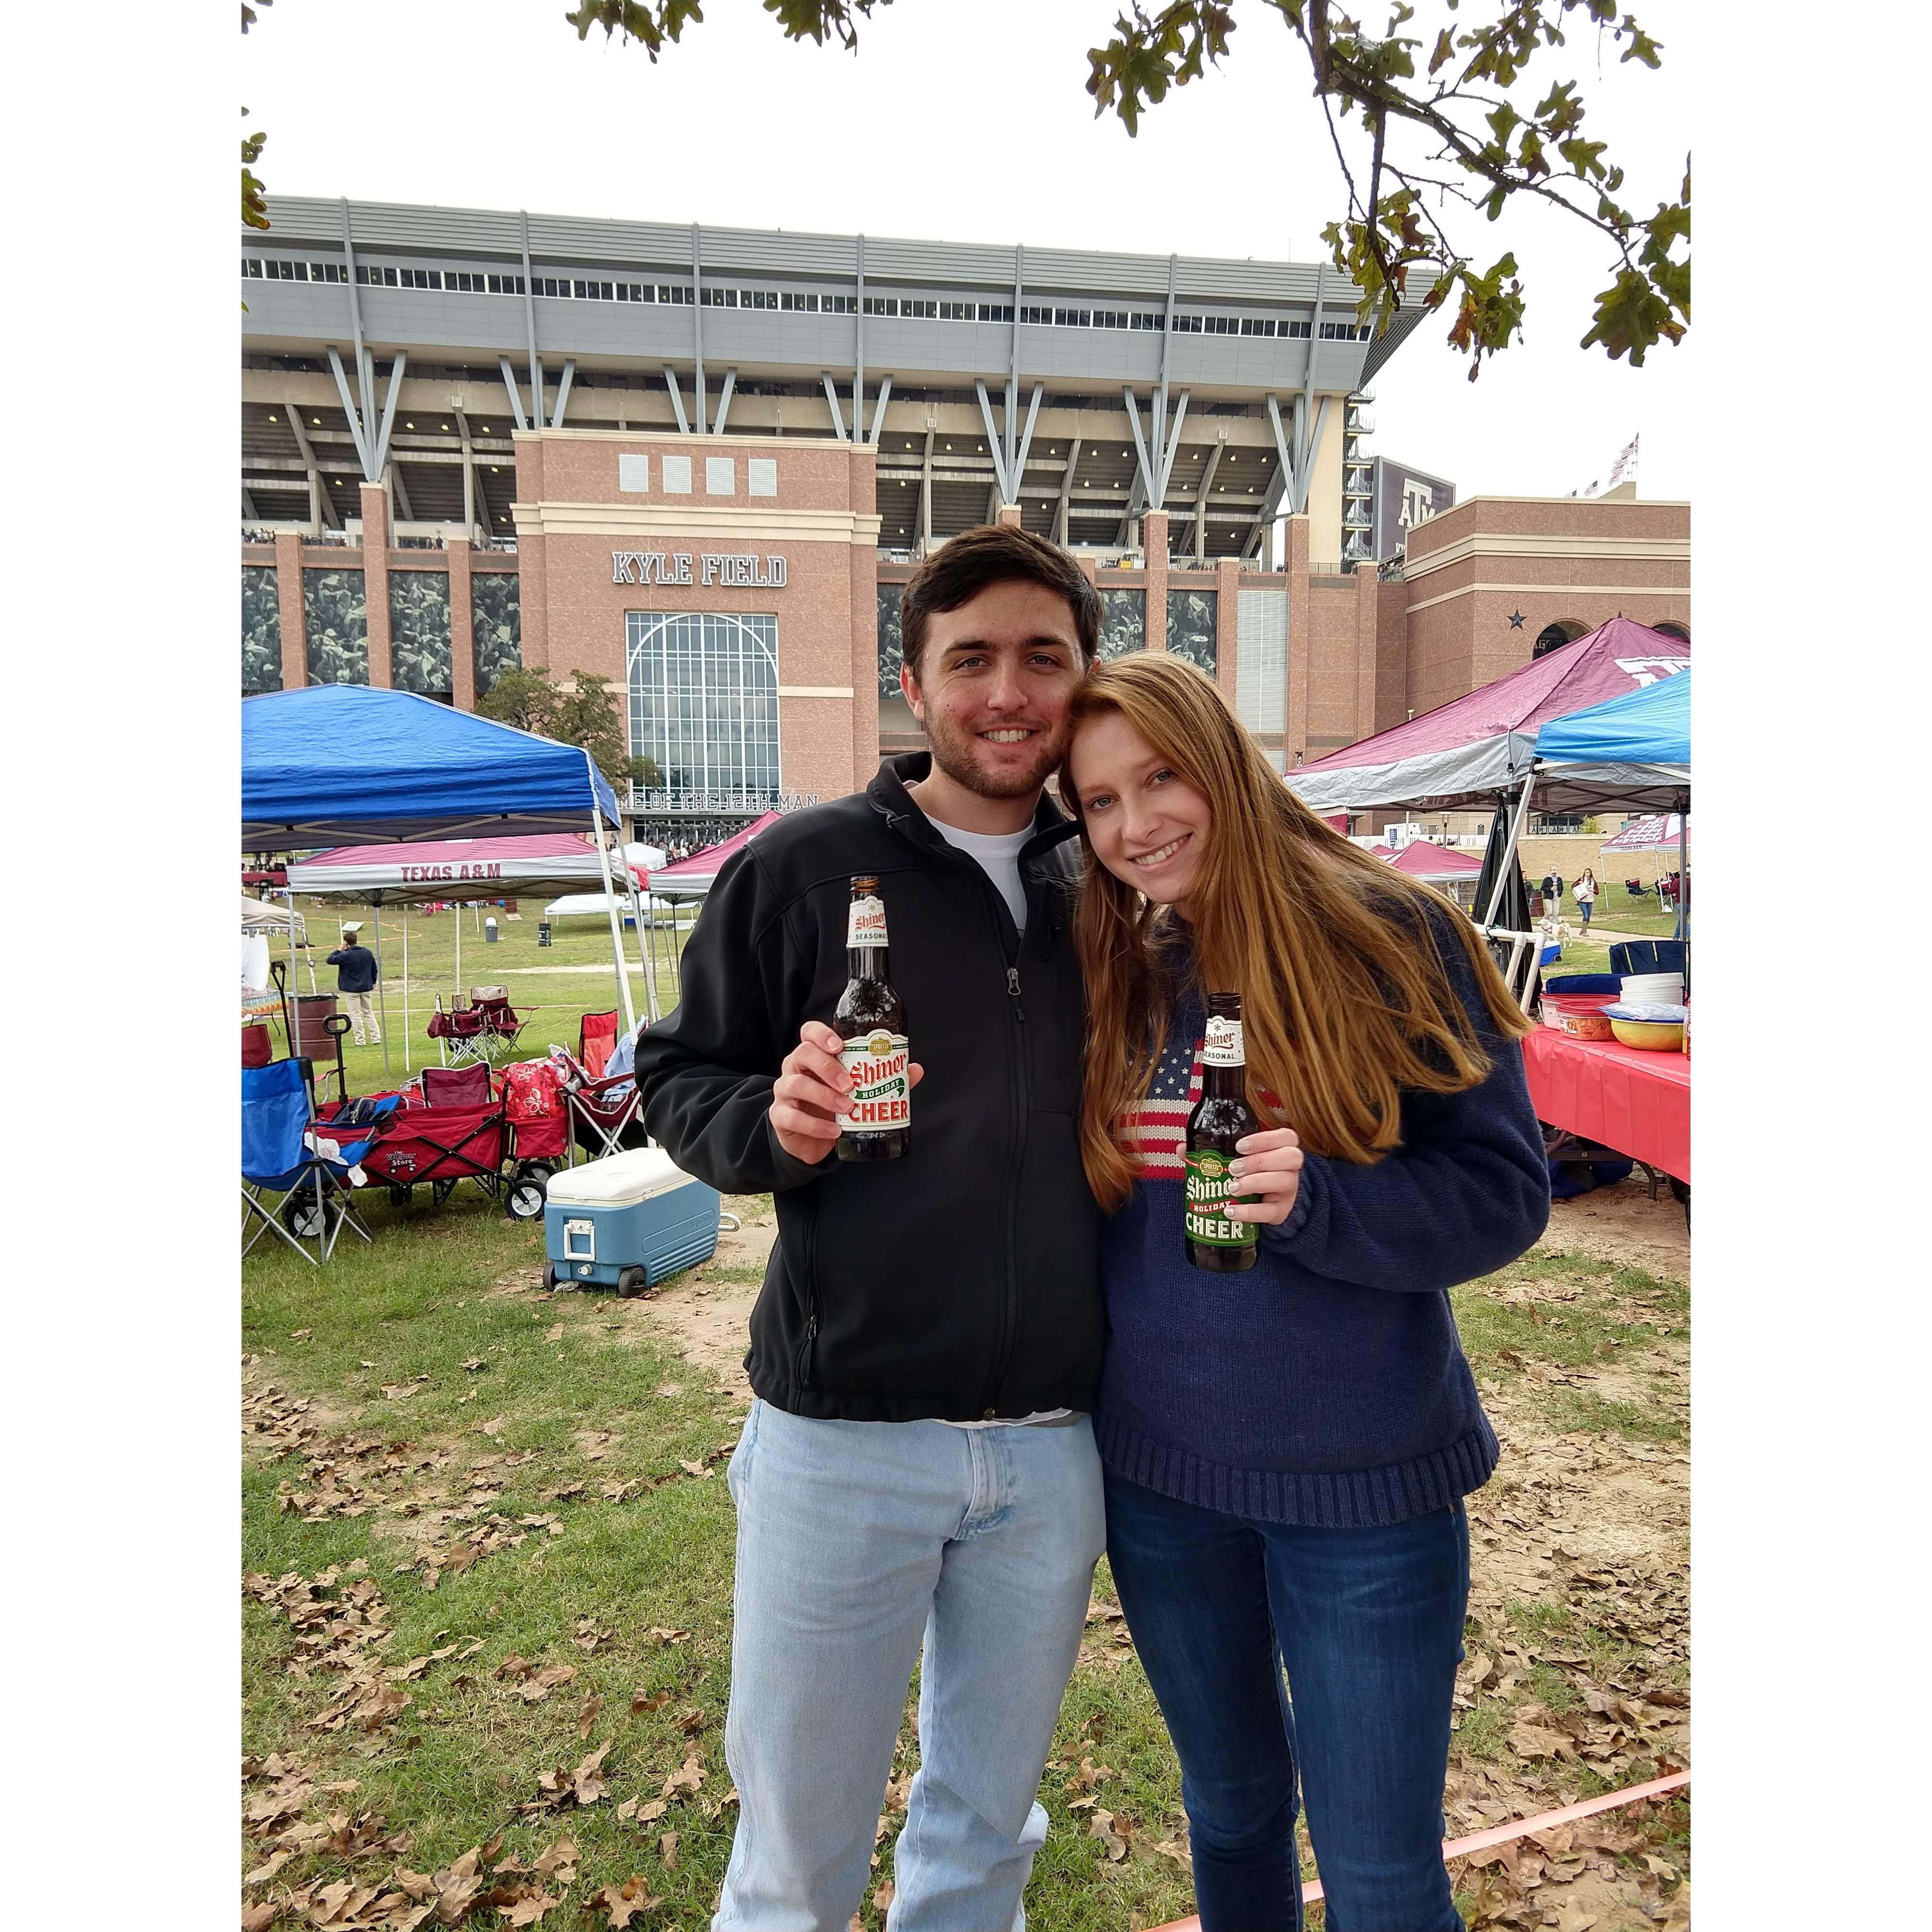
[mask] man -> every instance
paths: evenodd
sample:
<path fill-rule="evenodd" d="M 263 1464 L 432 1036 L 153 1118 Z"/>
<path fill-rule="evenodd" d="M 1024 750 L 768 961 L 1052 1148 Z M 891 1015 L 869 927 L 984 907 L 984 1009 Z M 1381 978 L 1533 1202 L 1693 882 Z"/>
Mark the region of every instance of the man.
<path fill-rule="evenodd" d="M 1541 881 L 1540 889 L 1544 897 L 1547 916 L 1553 918 L 1561 915 L 1564 881 L 1553 865 Z"/>
<path fill-rule="evenodd" d="M 382 1038 L 374 995 L 380 972 L 374 953 L 359 942 L 360 922 L 345 923 L 340 930 L 344 944 L 326 956 L 326 963 L 338 967 L 338 991 L 351 1016 L 356 1044 L 374 1043 L 380 1046 Z"/>
<path fill-rule="evenodd" d="M 1001 1932 L 1025 1924 L 1021 1896 L 1048 1822 L 1035 1797 L 1104 1540 L 1100 1472 L 1088 1415 L 1104 1338 L 1095 1260 L 1097 1219 L 1077 1144 L 1084 1010 L 1071 939 L 1073 826 L 1042 790 L 1064 746 L 1066 704 L 1094 656 L 1097 596 L 1065 554 L 1013 526 L 969 530 L 926 560 L 904 591 L 902 688 L 932 750 L 886 760 L 865 793 L 788 816 L 722 870 L 685 951 L 680 1006 L 640 1037 L 635 1059 L 648 1128 L 681 1165 L 724 1191 L 773 1192 L 779 1233 L 750 1325 L 753 1402 L 729 1474 L 739 1514 L 732 1690 L 725 1745 L 741 1812 L 712 1932 L 844 1932 L 861 1900 L 911 1667 L 923 1642 L 918 1772 L 896 1854 L 892 1932 Z M 914 1067 L 909 1150 L 896 1160 L 847 1163 L 833 1156 L 845 1077 L 829 1021 L 847 978 L 849 882 L 875 874 L 886 912 L 889 978 L 905 1004 Z"/>

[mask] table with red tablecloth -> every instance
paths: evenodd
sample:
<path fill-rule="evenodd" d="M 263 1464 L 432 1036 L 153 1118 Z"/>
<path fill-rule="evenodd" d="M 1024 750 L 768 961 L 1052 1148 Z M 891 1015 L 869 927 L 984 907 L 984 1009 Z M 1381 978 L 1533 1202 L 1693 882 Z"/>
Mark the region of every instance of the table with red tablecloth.
<path fill-rule="evenodd" d="M 1543 1026 L 1522 1041 L 1529 1094 L 1539 1120 L 1658 1168 L 1688 1185 L 1690 1180 L 1690 1059 L 1683 1053 L 1640 1050 L 1615 1041 L 1578 1040 Z"/>

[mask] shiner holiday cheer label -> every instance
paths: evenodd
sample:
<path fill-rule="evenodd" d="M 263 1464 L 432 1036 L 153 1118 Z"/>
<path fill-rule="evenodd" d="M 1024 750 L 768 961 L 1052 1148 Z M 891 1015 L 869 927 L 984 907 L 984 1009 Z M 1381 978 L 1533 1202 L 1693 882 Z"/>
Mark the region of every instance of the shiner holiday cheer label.
<path fill-rule="evenodd" d="M 1207 1019 L 1202 1054 L 1203 1064 L 1225 1066 L 1243 1066 L 1245 1063 L 1242 1022 L 1238 1019 L 1210 1016 Z"/>
<path fill-rule="evenodd" d="M 1236 1185 L 1230 1173 L 1230 1156 L 1215 1149 L 1196 1149 L 1184 1152 L 1186 1210 L 1185 1230 L 1187 1239 L 1211 1246 L 1236 1247 L 1256 1244 L 1258 1233 L 1258 1224 L 1233 1220 L 1226 1215 L 1226 1207 L 1237 1198 Z"/>
<path fill-rule="evenodd" d="M 866 1035 L 844 1042 L 840 1052 L 841 1064 L 853 1084 L 837 1123 L 842 1132 L 856 1134 L 896 1132 L 910 1126 L 909 1037 L 877 1028 Z"/>
<path fill-rule="evenodd" d="M 848 948 L 884 947 L 888 944 L 885 911 L 882 899 L 876 895 L 854 898 L 849 904 Z"/>

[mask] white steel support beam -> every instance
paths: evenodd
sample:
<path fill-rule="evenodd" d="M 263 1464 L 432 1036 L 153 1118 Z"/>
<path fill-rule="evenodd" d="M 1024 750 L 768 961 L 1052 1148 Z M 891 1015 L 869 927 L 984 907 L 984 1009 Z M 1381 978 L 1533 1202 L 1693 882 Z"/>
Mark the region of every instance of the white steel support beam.
<path fill-rule="evenodd" d="M 821 371 L 821 378 L 831 415 L 835 434 L 839 440 L 847 440 L 847 434 L 838 397 L 830 373 Z"/>
<path fill-rule="evenodd" d="M 500 355 L 500 368 L 515 426 L 518 430 L 524 430 L 528 428 L 518 385 L 506 355 Z"/>
<path fill-rule="evenodd" d="M 1060 478 L 1053 540 L 1064 549 L 1070 542 L 1070 522 L 1072 488 L 1083 440 L 1077 436 L 1072 440 Z"/>
<path fill-rule="evenodd" d="M 399 463 L 392 460 L 386 467 L 392 497 L 400 508 L 403 520 L 413 522 L 416 519 L 406 484 Z"/>
<path fill-rule="evenodd" d="M 311 523 L 317 528 L 339 529 L 340 522 L 311 446 L 301 421 L 299 406 L 287 404 L 289 419 L 308 476 L 311 508 Z"/>
<path fill-rule="evenodd" d="M 563 426 L 565 411 L 574 376 L 575 364 L 574 358 L 566 358 L 561 377 L 554 414 L 551 418 L 550 427 L 559 429 Z"/>
<path fill-rule="evenodd" d="M 1033 388 L 1023 430 L 1016 452 L 1009 458 L 1009 477 L 1012 487 L 1010 501 L 1018 502 L 1036 421 L 1043 396 L 1043 384 L 1036 383 Z M 1006 430 L 1010 441 L 1012 427 L 1010 409 Z"/>
<path fill-rule="evenodd" d="M 526 211 L 519 210 L 521 260 L 529 371 L 532 397 L 530 425 L 541 426 L 542 418 L 542 380 L 538 356 L 534 304 L 534 284 L 529 242 L 529 226 Z M 519 428 L 524 427 L 519 410 Z M 506 379 L 508 360 L 505 358 Z"/>
<path fill-rule="evenodd" d="M 1015 464 L 1016 452 L 1012 440 L 1014 416 L 1019 378 L 1020 319 L 1024 289 L 1024 245 L 1016 244 L 1014 256 L 1013 320 L 1010 338 L 1010 368 L 1006 394 L 1006 474 L 1012 487 L 1006 494 L 1008 500 L 1017 502 L 1019 475 Z M 981 400 L 983 409 L 986 400 L 982 391 Z"/>
<path fill-rule="evenodd" d="M 1197 563 L 1204 560 L 1206 518 L 1209 497 L 1220 461 L 1226 449 L 1225 440 L 1217 440 L 1208 456 L 1195 500 L 1192 548 Z"/>
<path fill-rule="evenodd" d="M 1155 462 L 1159 450 L 1150 458 L 1147 440 L 1144 437 L 1137 402 L 1131 388 L 1124 386 L 1122 392 L 1137 462 L 1137 478 L 1139 488 L 1150 500 L 1155 500 L 1157 485 Z"/>
<path fill-rule="evenodd" d="M 462 451 L 463 506 L 464 522 L 473 533 L 477 521 L 476 510 L 478 480 L 475 470 L 473 448 L 466 412 L 460 407 L 452 410 L 459 429 Z"/>
<path fill-rule="evenodd" d="M 388 464 L 393 424 L 406 364 L 406 352 L 398 350 L 392 364 L 387 394 L 376 441 L 371 452 L 374 469 L 368 480 L 378 481 Z"/>
<path fill-rule="evenodd" d="M 975 389 L 994 471 L 994 488 L 1001 501 L 1017 502 L 1017 493 L 1003 448 L 1000 434 L 995 424 L 992 406 L 983 378 L 975 377 Z M 1010 424 L 1011 412 L 1010 406 L 1007 418 Z"/>
<path fill-rule="evenodd" d="M 706 434 L 706 388 L 702 326 L 703 297 L 701 268 L 700 229 L 694 221 L 691 229 L 693 291 L 695 428 L 699 436 Z"/>
<path fill-rule="evenodd" d="M 890 394 L 893 378 L 890 374 L 881 379 L 869 432 L 863 439 L 868 446 L 875 448 L 878 447 L 884 421 L 886 407 Z"/>
<path fill-rule="evenodd" d="M 1164 506 L 1191 393 L 1184 388 L 1178 400 L 1171 427 L 1168 430 L 1164 444 L 1161 445 L 1158 474 L 1159 499 L 1154 507 Z"/>
<path fill-rule="evenodd" d="M 932 538 L 932 499 L 933 457 L 937 431 L 929 428 L 926 433 L 921 474 L 920 518 L 920 541 L 922 556 L 929 550 Z"/>
<path fill-rule="evenodd" d="M 854 442 L 864 442 L 864 404 L 865 238 L 862 232 L 855 238 L 856 250 L 854 312 L 855 330 L 854 358 L 851 407 L 852 439 Z"/>
<path fill-rule="evenodd" d="M 726 420 L 730 402 L 734 392 L 737 372 L 736 368 L 728 368 L 721 392 L 713 422 L 712 433 L 721 436 L 725 433 Z"/>
<path fill-rule="evenodd" d="M 326 352 L 354 446 L 365 478 L 372 481 L 370 453 L 365 434 L 362 415 L 352 395 L 338 349 L 333 344 L 327 345 Z"/>
<path fill-rule="evenodd" d="M 675 370 L 668 364 L 663 366 L 663 373 L 680 434 L 689 434 L 689 425 Z"/>

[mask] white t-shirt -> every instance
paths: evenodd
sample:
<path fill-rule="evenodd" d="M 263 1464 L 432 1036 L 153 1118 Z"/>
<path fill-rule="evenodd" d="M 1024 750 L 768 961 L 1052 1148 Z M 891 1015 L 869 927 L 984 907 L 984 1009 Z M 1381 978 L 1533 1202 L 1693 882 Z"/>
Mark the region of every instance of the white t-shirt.
<path fill-rule="evenodd" d="M 1011 835 L 986 835 L 968 832 L 928 816 L 930 822 L 947 843 L 977 861 L 1007 904 L 1017 929 L 1023 934 L 1027 923 L 1027 905 L 1018 866 L 1018 854 L 1035 833 L 1031 824 Z M 1073 1412 L 1063 1408 L 1048 1412 L 1039 1412 L 1023 1418 L 996 1418 L 988 1421 L 950 1422 L 948 1426 L 970 1429 L 1039 1423 L 1060 1420 Z"/>
<path fill-rule="evenodd" d="M 933 818 L 928 820 L 947 843 L 977 861 L 1006 903 L 1017 928 L 1024 933 L 1027 921 L 1027 905 L 1018 866 L 1018 854 L 1035 833 L 1031 824 L 1011 835 L 984 835 L 961 830 Z"/>

